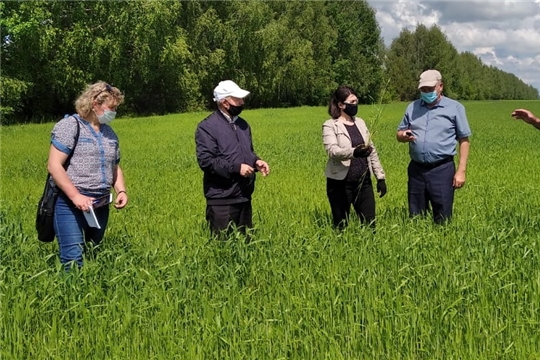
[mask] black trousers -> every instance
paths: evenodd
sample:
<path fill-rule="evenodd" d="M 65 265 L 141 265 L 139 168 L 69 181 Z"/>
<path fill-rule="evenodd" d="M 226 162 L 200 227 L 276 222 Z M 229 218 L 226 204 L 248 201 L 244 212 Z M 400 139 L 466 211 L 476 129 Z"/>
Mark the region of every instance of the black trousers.
<path fill-rule="evenodd" d="M 245 234 L 247 228 L 252 228 L 252 206 L 251 201 L 239 203 L 222 205 L 207 205 L 206 212 L 206 218 L 213 233 L 218 234 L 229 233 L 236 227 L 240 232 Z"/>
<path fill-rule="evenodd" d="M 334 226 L 341 229 L 347 225 L 350 213 L 351 204 L 352 205 L 361 222 L 365 224 L 369 224 L 374 227 L 375 225 L 375 198 L 371 179 L 367 177 L 361 182 L 351 182 L 343 180 L 338 180 L 327 178 L 327 193 L 332 213 Z"/>

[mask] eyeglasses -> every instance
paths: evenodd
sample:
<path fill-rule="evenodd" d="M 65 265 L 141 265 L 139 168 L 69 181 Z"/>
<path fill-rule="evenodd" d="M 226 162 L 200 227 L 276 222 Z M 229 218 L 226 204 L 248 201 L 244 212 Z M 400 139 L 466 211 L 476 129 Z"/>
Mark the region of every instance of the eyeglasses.
<path fill-rule="evenodd" d="M 112 95 L 114 95 L 113 89 L 109 84 L 105 84 L 105 88 L 95 95 L 94 98 L 95 99 L 101 94 L 104 92 L 108 92 Z"/>

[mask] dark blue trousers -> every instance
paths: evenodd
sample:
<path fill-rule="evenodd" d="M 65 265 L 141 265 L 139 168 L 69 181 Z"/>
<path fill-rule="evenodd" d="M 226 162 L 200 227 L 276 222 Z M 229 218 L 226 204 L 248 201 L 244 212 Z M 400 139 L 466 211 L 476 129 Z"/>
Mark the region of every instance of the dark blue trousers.
<path fill-rule="evenodd" d="M 453 178 L 455 173 L 455 163 L 450 159 L 440 164 L 430 165 L 426 165 L 411 161 L 408 167 L 408 192 L 409 212 L 411 216 L 424 215 L 429 211 L 431 205 L 434 222 L 441 224 L 452 217 L 452 212 L 454 196 Z"/>

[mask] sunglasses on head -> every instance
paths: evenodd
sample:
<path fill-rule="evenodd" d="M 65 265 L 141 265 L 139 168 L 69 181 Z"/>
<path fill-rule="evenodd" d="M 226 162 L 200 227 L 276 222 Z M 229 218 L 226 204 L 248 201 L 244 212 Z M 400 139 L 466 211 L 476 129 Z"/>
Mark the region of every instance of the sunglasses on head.
<path fill-rule="evenodd" d="M 108 92 L 112 95 L 114 95 L 113 89 L 109 84 L 105 84 L 105 88 L 98 93 L 94 96 L 94 99 L 98 97 L 98 96 L 104 92 Z"/>

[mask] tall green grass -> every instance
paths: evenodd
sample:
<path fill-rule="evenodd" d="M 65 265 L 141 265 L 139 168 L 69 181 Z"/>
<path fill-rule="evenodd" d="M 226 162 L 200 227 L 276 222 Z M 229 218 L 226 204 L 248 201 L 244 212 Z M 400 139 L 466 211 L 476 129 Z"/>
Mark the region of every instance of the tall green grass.
<path fill-rule="evenodd" d="M 117 119 L 112 125 L 121 139 L 122 159 L 130 201 L 126 210 L 113 211 L 102 248 L 89 252 L 83 268 L 65 274 L 57 258 L 58 245 L 38 243 L 33 227 L 36 206 L 45 178 L 51 124 L 3 127 L 1 137 L 0 284 L 0 355 L 2 359 L 458 359 L 540 359 L 540 188 L 540 131 L 509 117 L 515 107 L 527 107 L 540 114 L 539 102 L 465 102 L 473 134 L 466 186 L 456 193 L 453 221 L 446 227 L 435 226 L 430 219 L 408 219 L 406 204 L 407 146 L 394 140 L 406 103 L 387 105 L 373 139 L 387 174 L 388 194 L 377 202 L 377 234 L 353 222 L 342 234 L 333 231 L 325 190 L 324 169 L 326 158 L 321 141 L 321 124 L 328 118 L 324 107 L 245 111 L 244 116 L 252 126 L 256 152 L 272 166 L 269 178 L 257 178 L 254 200 L 254 241 L 247 244 L 239 237 L 225 243 L 211 240 L 204 219 L 203 176 L 196 163 L 194 137 L 195 126 L 208 113 L 196 113 L 147 118 Z M 362 105 L 358 115 L 369 114 L 370 108 Z"/>

